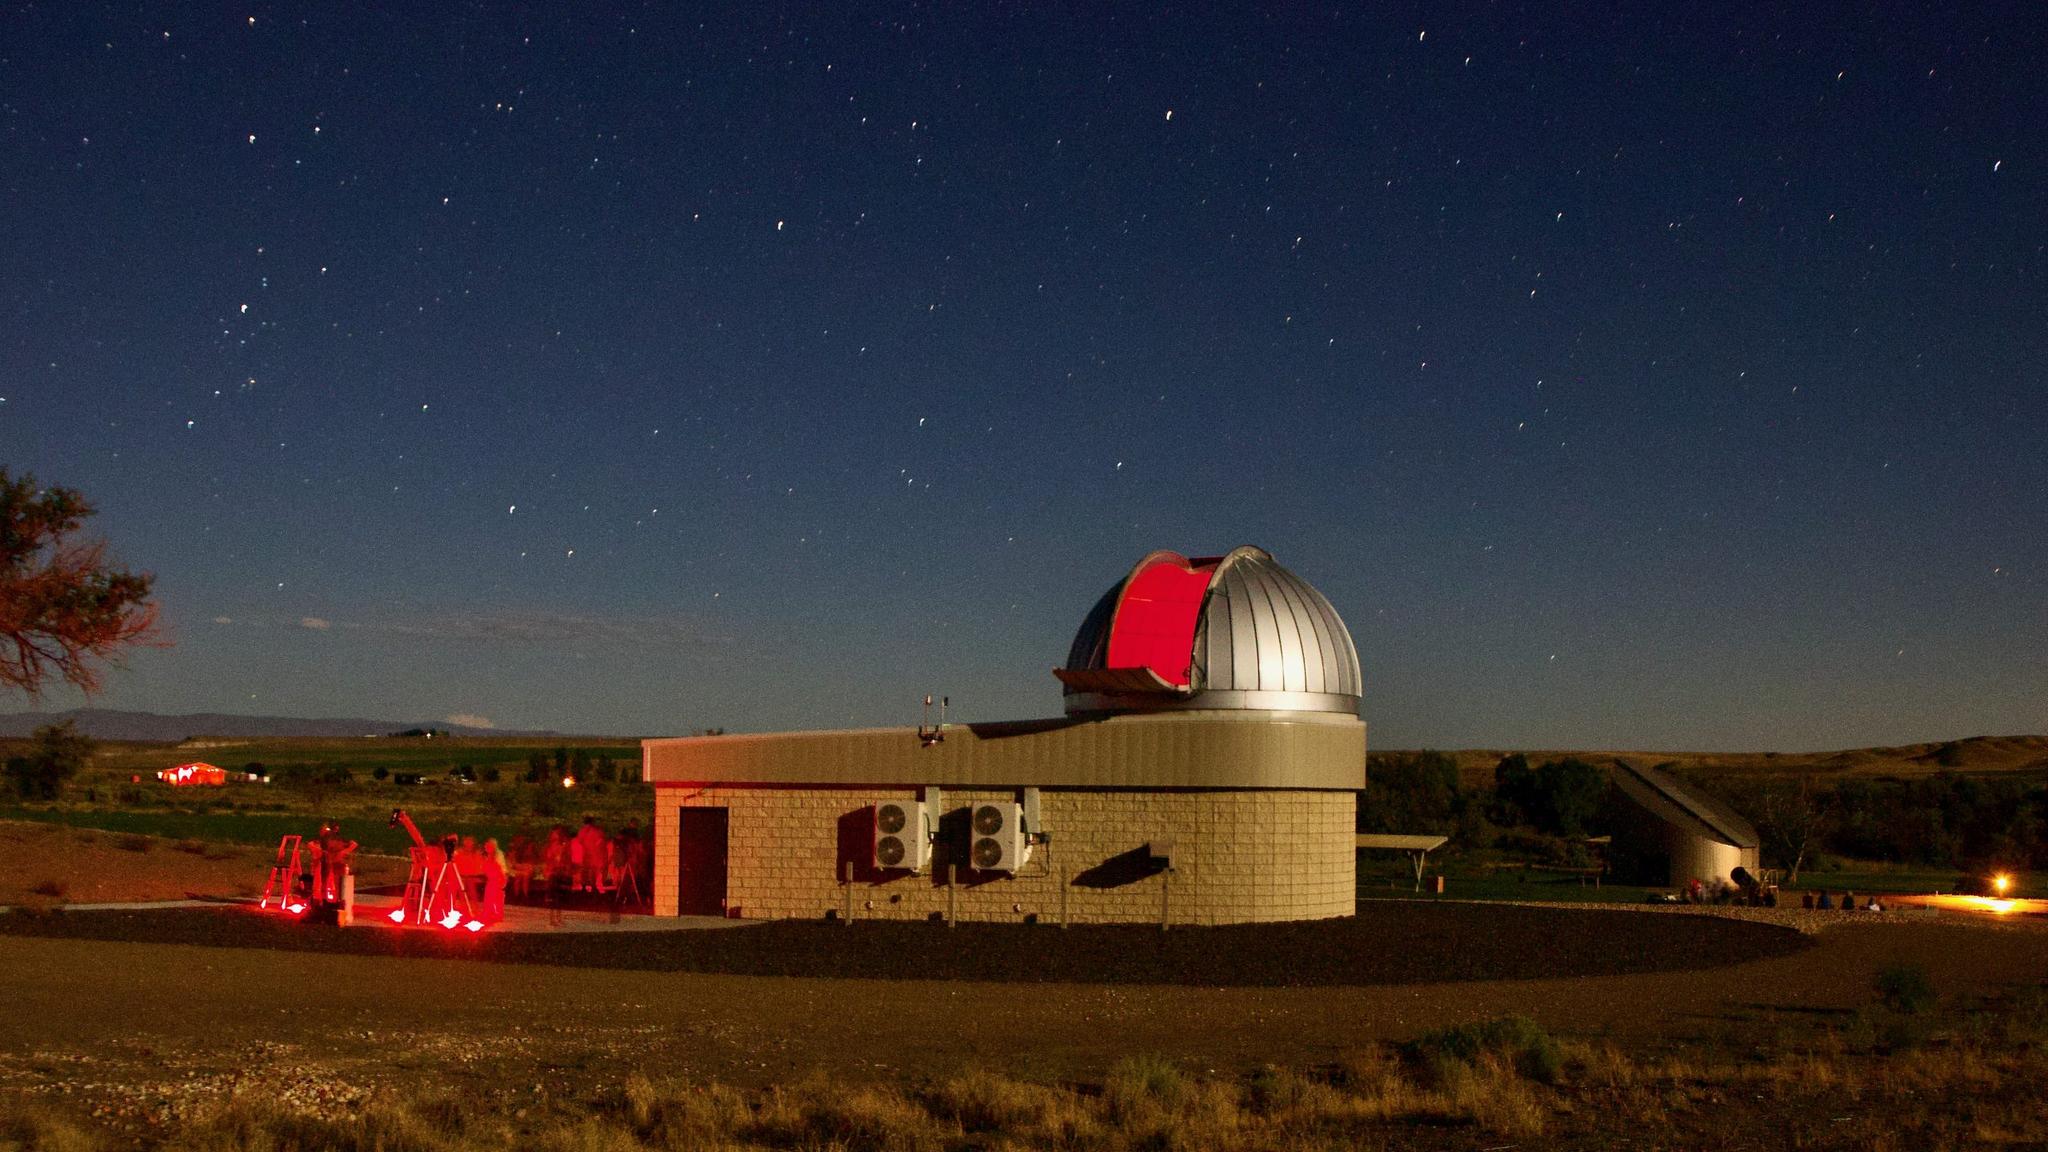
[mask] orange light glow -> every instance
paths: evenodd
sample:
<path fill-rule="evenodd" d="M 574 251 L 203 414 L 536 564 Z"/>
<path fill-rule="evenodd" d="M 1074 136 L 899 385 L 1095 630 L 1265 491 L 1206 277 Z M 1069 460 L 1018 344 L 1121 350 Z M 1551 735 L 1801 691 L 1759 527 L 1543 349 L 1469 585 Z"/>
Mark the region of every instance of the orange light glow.
<path fill-rule="evenodd" d="M 562 780 L 562 787 L 566 789 L 573 789 L 576 785 L 576 779 L 572 776 L 565 776 Z"/>
<path fill-rule="evenodd" d="M 1993 877 L 1993 885 L 1999 895 L 2003 896 L 2009 891 L 2011 884 L 2011 879 L 2009 875 L 2001 873 Z"/>
<path fill-rule="evenodd" d="M 1909 895 L 1897 898 L 1898 903 L 1954 911 L 1989 913 L 2001 916 L 2030 913 L 2037 914 L 2048 913 L 2048 902 L 1962 894 Z"/>

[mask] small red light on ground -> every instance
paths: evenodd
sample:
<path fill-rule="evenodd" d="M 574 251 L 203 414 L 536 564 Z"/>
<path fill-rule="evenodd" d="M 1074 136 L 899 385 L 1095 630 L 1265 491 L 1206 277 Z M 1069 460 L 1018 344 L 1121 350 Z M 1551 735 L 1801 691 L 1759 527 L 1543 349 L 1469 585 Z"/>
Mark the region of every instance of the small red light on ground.
<path fill-rule="evenodd" d="M 471 920 L 462 925 L 469 931 L 473 933 L 480 932 L 484 926 L 482 922 L 475 920 Z"/>
<path fill-rule="evenodd" d="M 284 906 L 286 910 L 295 915 L 305 912 L 306 905 L 302 903 L 296 903 Z"/>
<path fill-rule="evenodd" d="M 404 924 L 406 915 L 404 908 L 399 908 L 390 912 L 388 917 L 394 924 Z"/>
<path fill-rule="evenodd" d="M 462 918 L 460 914 L 451 909 L 439 922 L 442 927 L 448 929 L 453 929 L 461 922 Z"/>

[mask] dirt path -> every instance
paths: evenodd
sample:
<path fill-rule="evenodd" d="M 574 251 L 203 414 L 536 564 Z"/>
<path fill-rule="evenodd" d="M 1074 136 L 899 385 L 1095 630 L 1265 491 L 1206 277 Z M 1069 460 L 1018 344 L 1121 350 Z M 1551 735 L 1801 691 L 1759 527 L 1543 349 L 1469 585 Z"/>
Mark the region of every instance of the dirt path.
<path fill-rule="evenodd" d="M 11 1004 L 0 1016 L 0 1083 L 91 1072 L 108 1084 L 183 1066 L 196 1082 L 269 1064 L 347 1068 L 362 1085 L 421 1066 L 547 1092 L 572 1067 L 579 1083 L 641 1067 L 743 1084 L 785 1081 L 819 1067 L 852 1076 L 939 1075 L 976 1062 L 1041 1076 L 1092 1076 L 1131 1051 L 1161 1051 L 1205 1068 L 1329 1060 L 1364 1040 L 1404 1038 L 1449 1023 L 1519 1011 L 1560 1032 L 1641 1040 L 1725 1037 L 1780 1016 L 1849 1009 L 1867 1001 L 1873 971 L 1897 960 L 1924 965 L 1945 995 L 1987 991 L 2048 977 L 2048 933 L 2040 926 L 1942 921 L 1843 923 L 1799 953 L 1709 970 L 1579 978 L 1364 987 L 1266 988 L 841 980 L 608 970 L 0 936 L 0 982 Z"/>

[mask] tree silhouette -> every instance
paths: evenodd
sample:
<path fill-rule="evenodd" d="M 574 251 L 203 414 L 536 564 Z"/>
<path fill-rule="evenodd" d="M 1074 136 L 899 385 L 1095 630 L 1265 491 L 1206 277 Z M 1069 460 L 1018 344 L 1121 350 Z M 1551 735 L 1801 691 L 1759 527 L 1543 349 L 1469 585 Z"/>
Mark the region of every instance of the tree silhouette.
<path fill-rule="evenodd" d="M 61 724 L 41 727 L 34 732 L 26 755 L 11 757 L 5 762 L 5 775 L 22 798 L 48 800 L 57 798 L 66 782 L 83 768 L 92 756 L 94 742 L 76 731 L 73 722 L 67 721 Z"/>
<path fill-rule="evenodd" d="M 0 683 L 36 698 L 51 679 L 61 679 L 90 694 L 100 687 L 99 661 L 114 661 L 125 647 L 153 641 L 157 609 L 148 599 L 154 577 L 133 573 L 108 562 L 103 542 L 77 539 L 75 535 L 95 510 L 76 491 L 60 488 L 38 489 L 32 476 L 13 477 L 0 467 Z"/>

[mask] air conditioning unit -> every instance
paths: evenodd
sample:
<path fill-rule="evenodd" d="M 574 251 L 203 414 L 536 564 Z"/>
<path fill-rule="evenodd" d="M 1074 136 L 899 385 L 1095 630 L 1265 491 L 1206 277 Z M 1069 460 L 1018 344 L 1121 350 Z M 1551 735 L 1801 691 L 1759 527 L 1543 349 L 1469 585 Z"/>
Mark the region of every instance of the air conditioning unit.
<path fill-rule="evenodd" d="M 876 804 L 874 811 L 874 863 L 877 868 L 888 870 L 920 870 L 927 864 L 930 847 L 930 838 L 927 832 L 923 805 L 914 800 L 887 800 Z"/>
<path fill-rule="evenodd" d="M 1016 871 L 1028 859 L 1029 849 L 1021 804 L 1007 802 L 981 802 L 974 805 L 970 815 L 969 866 L 980 871 Z"/>

